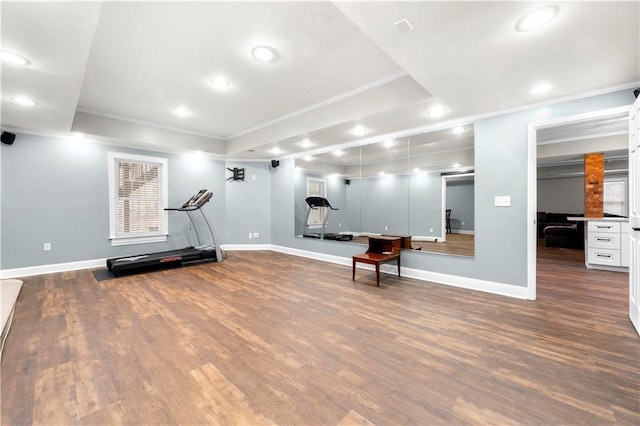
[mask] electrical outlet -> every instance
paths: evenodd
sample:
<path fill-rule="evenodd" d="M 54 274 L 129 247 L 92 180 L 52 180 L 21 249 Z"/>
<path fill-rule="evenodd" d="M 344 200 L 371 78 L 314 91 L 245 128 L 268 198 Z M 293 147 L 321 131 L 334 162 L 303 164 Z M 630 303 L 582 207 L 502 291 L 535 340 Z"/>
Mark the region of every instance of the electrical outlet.
<path fill-rule="evenodd" d="M 464 220 L 462 223 L 463 227 L 465 224 Z"/>
<path fill-rule="evenodd" d="M 343 225 L 340 223 L 337 225 L 340 227 Z"/>
<path fill-rule="evenodd" d="M 255 232 L 253 234 L 253 238 L 256 239 L 260 238 L 259 237 L 259 233 Z"/>
<path fill-rule="evenodd" d="M 250 231 L 248 235 L 249 239 L 252 239 L 253 235 Z"/>
<path fill-rule="evenodd" d="M 388 230 L 388 226 L 386 226 L 384 228 L 386 232 Z"/>
<path fill-rule="evenodd" d="M 433 228 L 429 228 L 429 232 L 432 233 L 433 233 Z"/>
<path fill-rule="evenodd" d="M 43 250 L 46 251 L 50 251 L 51 249 L 51 243 L 44 243 L 44 247 Z"/>

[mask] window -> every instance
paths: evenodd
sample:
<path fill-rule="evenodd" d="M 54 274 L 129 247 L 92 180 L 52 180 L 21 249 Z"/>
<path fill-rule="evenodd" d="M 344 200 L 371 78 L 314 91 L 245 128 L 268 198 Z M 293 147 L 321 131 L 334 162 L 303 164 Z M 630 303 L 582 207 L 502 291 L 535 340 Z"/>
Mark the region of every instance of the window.
<path fill-rule="evenodd" d="M 325 182 L 324 179 L 307 177 L 307 197 L 314 196 L 318 196 L 326 198 Z M 312 209 L 308 216 L 308 220 L 307 225 L 309 229 L 313 229 L 322 228 L 326 213 L 327 208 L 315 208 L 317 209 Z"/>
<path fill-rule="evenodd" d="M 109 152 L 110 236 L 112 246 L 166 241 L 168 230 L 167 215 L 164 210 L 167 206 L 167 159 L 161 158 Z"/>
<path fill-rule="evenodd" d="M 604 185 L 604 192 L 603 196 L 604 202 L 604 213 L 607 213 L 622 216 L 627 216 L 626 201 L 626 179 L 619 179 L 617 180 L 605 180 Z"/>

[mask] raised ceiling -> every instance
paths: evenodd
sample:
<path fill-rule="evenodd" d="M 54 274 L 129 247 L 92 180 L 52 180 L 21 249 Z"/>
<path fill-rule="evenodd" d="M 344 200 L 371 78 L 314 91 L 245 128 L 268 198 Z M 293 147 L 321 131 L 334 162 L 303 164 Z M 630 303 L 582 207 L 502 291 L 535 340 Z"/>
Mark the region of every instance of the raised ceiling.
<path fill-rule="evenodd" d="M 637 85 L 640 79 L 639 2 L 560 2 L 558 16 L 539 30 L 523 33 L 513 30 L 517 19 L 547 2 L 37 2 L 1 2 L 2 48 L 28 57 L 32 65 L 23 67 L 2 63 L 2 129 L 20 132 L 59 135 L 80 132 L 92 139 L 167 150 L 198 150 L 225 158 L 266 159 L 276 156 L 268 150 L 280 148 L 279 156 L 290 156 L 356 143 L 413 128 L 443 127 L 471 116 L 517 108 L 536 103 Z M 269 44 L 279 51 L 277 61 L 262 64 L 251 57 L 252 47 Z M 528 92 L 534 84 L 545 81 L 554 87 L 545 95 L 534 97 Z M 10 98 L 27 94 L 39 103 L 33 107 L 18 106 Z M 425 111 L 437 104 L 445 106 L 449 112 L 439 119 L 427 116 Z M 229 80 L 229 89 L 218 92 L 208 82 L 220 76 Z M 358 124 L 369 128 L 367 135 L 355 136 L 349 131 Z M 192 115 L 180 118 L 171 112 L 183 105 Z M 403 32 L 394 24 L 406 18 L 413 29 Z M 300 145 L 305 138 L 314 145 Z"/>

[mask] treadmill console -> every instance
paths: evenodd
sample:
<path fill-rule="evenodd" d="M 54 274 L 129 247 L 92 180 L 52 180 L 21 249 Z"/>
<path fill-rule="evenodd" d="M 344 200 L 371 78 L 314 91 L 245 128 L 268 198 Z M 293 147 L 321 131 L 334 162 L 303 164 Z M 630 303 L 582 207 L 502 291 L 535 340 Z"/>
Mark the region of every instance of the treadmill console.
<path fill-rule="evenodd" d="M 193 196 L 181 206 L 181 209 L 189 210 L 193 210 L 201 208 L 212 196 L 211 192 L 205 189 L 203 189 Z"/>

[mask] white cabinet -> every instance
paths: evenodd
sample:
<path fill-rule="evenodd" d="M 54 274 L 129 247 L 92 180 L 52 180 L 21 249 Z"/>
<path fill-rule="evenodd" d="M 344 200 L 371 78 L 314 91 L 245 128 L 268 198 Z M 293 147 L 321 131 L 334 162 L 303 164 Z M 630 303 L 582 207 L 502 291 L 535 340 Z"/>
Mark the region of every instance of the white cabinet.
<path fill-rule="evenodd" d="M 625 271 L 629 264 L 629 242 L 628 223 L 616 221 L 588 221 L 587 230 L 586 265 L 590 268 Z"/>

